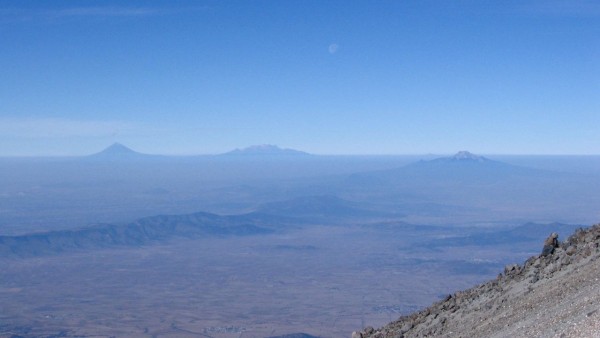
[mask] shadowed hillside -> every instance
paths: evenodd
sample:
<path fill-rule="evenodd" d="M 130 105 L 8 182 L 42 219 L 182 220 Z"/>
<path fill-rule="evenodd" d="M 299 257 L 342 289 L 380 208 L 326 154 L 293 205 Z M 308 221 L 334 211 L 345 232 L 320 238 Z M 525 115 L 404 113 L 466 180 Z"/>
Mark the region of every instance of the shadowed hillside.
<path fill-rule="evenodd" d="M 207 213 L 196 213 L 187 215 L 163 215 L 144 218 L 125 225 L 102 224 L 86 228 L 35 233 L 13 236 L 0 236 L 0 256 L 22 256 L 26 257 L 61 253 L 67 251 L 102 248 L 120 246 L 137 246 L 169 240 L 174 237 L 194 238 L 210 236 L 240 236 L 264 234 L 274 232 L 265 223 L 261 216 L 256 214 L 233 216 L 223 216 Z M 273 222 L 278 220 L 270 218 Z"/>

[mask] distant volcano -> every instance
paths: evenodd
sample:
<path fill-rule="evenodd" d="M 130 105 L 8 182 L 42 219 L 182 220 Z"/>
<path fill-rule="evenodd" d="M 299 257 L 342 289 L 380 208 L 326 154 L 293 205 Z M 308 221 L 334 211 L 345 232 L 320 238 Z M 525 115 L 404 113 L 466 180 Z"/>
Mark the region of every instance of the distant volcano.
<path fill-rule="evenodd" d="M 501 167 L 514 167 L 510 165 L 502 162 L 492 160 L 482 156 L 474 154 L 468 151 L 460 151 L 452 156 L 446 157 L 442 157 L 426 161 L 423 160 L 407 166 L 408 167 L 412 166 L 427 167 L 460 167 L 466 166 L 471 167 L 488 168 L 492 167 L 496 168 Z"/>
<path fill-rule="evenodd" d="M 493 184 L 499 181 L 509 179 L 539 178 L 546 175 L 546 171 L 512 165 L 507 163 L 497 161 L 465 151 L 461 151 L 452 156 L 436 158 L 432 160 L 423 160 L 395 169 L 353 174 L 350 179 L 356 182 L 366 183 L 391 184 L 399 184 L 417 187 L 427 187 L 447 184 L 451 182 L 465 184 Z"/>
<path fill-rule="evenodd" d="M 98 159 L 133 159 L 145 157 L 150 155 L 143 154 L 135 151 L 122 144 L 118 143 L 114 143 L 100 152 L 93 154 L 88 157 Z"/>
<path fill-rule="evenodd" d="M 250 146 L 246 148 L 233 150 L 222 155 L 232 155 L 255 156 L 259 155 L 262 156 L 279 156 L 283 155 L 288 156 L 306 156 L 310 154 L 302 151 L 292 149 L 282 148 L 275 145 L 264 144 L 262 145 L 256 145 Z"/>
<path fill-rule="evenodd" d="M 437 159 L 439 162 L 439 160 L 454 161 L 470 161 L 481 162 L 492 161 L 482 156 L 476 155 L 467 151 L 459 151 L 459 152 L 454 155 L 454 156 L 443 158 Z"/>

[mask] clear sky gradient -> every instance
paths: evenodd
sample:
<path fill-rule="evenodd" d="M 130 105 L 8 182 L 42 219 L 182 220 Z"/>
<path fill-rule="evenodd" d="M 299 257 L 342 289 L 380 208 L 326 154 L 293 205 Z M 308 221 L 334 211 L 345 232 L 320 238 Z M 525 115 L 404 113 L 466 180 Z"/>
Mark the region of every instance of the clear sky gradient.
<path fill-rule="evenodd" d="M 447 1 L 270 1 L 0 1 L 0 156 L 27 155 L 76 155 L 93 153 L 117 141 L 141 152 L 165 154 L 214 154 L 265 142 L 318 154 L 398 154 L 453 153 L 461 149 L 484 154 L 600 154 L 600 2 L 583 0 Z"/>

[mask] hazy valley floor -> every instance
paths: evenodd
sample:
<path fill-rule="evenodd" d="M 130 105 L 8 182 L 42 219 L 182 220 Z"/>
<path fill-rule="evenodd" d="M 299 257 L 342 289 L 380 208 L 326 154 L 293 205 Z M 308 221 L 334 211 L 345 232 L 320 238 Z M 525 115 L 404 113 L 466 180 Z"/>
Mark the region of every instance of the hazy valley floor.
<path fill-rule="evenodd" d="M 526 242 L 520 248 L 484 247 L 428 248 L 414 244 L 444 235 L 444 231 L 438 230 L 428 233 L 382 231 L 356 226 L 352 227 L 314 227 L 279 235 L 173 241 L 169 244 L 126 249 L 102 250 L 48 257 L 0 260 L 3 267 L 0 273 L 0 336 L 9 337 L 14 334 L 26 337 L 47 336 L 61 333 L 65 336 L 172 337 L 264 337 L 300 332 L 326 337 L 348 337 L 355 328 L 381 325 L 422 307 L 453 291 L 466 288 L 493 276 L 503 264 L 530 256 Z"/>
<path fill-rule="evenodd" d="M 352 331 L 368 326 L 376 327 L 428 305 L 446 295 L 495 277 L 505 264 L 519 262 L 540 252 L 542 240 L 551 232 L 569 233 L 578 225 L 598 220 L 600 157 L 587 158 L 576 167 L 572 158 L 528 159 L 539 165 L 525 168 L 462 153 L 454 157 L 423 160 L 411 157 L 343 158 L 318 156 L 298 159 L 208 157 L 185 159 L 110 160 L 78 159 L 0 159 L 0 337 L 46 337 L 267 337 L 299 332 L 325 337 L 349 337 Z M 205 215 L 206 222 L 182 223 L 199 210 L 236 217 Z M 183 228 L 162 237 L 142 237 L 150 228 L 155 234 L 183 224 Z M 78 242 L 79 228 L 92 224 L 98 227 Z M 240 229 L 266 230 L 261 235 L 235 234 Z M 104 241 L 111 231 L 118 233 L 123 241 Z M 46 236 L 51 230 L 60 230 L 60 235 Z M 151 222 L 138 222 L 140 217 L 149 217 Z M 586 169 L 569 173 L 569 167 Z"/>

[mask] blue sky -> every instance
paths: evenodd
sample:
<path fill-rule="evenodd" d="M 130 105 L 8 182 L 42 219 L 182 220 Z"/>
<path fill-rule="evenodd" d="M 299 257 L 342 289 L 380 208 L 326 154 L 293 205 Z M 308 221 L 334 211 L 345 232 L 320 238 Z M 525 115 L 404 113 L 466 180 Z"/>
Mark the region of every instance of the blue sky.
<path fill-rule="evenodd" d="M 268 143 L 318 154 L 442 154 L 465 150 L 485 154 L 600 154 L 600 2 L 577 0 L 554 1 L 397 1 L 0 1 L 0 156 L 26 155 L 76 155 L 96 152 L 116 141 L 142 152 L 168 154 L 211 154 L 256 144 Z"/>

